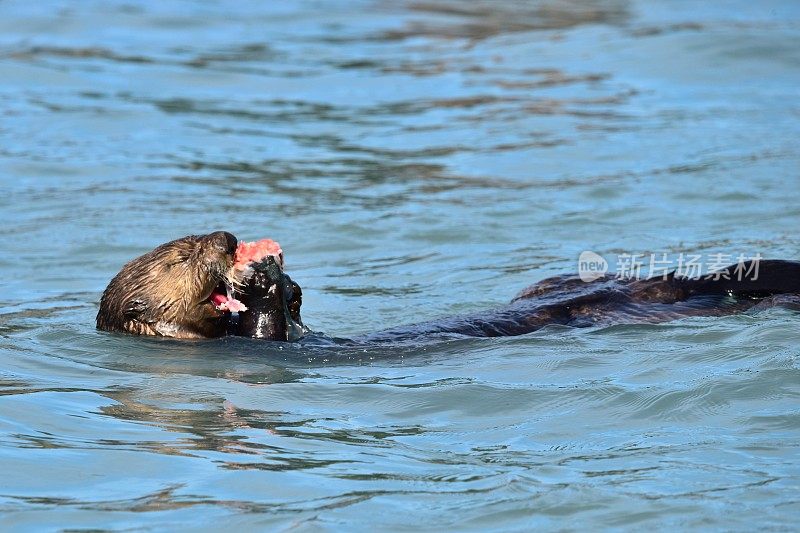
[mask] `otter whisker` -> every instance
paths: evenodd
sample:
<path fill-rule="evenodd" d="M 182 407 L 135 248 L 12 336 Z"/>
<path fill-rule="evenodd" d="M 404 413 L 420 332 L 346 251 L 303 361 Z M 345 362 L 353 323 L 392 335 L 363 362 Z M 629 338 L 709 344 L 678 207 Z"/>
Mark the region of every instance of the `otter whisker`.
<path fill-rule="evenodd" d="M 225 272 L 223 280 L 230 288 L 242 289 L 246 284 L 244 279 L 236 275 L 235 271 L 231 269 Z"/>

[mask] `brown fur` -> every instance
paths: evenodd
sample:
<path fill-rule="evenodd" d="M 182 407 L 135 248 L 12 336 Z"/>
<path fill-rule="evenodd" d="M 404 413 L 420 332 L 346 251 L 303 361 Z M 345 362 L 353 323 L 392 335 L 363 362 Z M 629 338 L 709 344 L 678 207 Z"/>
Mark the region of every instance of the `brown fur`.
<path fill-rule="evenodd" d="M 97 328 L 102 330 L 181 338 L 206 338 L 223 336 L 226 332 L 229 314 L 216 309 L 208 299 L 215 288 L 230 278 L 237 241 L 234 236 L 226 232 L 216 232 L 206 235 L 192 235 L 163 244 L 152 251 L 127 263 L 111 281 L 102 296 L 97 317 Z"/>

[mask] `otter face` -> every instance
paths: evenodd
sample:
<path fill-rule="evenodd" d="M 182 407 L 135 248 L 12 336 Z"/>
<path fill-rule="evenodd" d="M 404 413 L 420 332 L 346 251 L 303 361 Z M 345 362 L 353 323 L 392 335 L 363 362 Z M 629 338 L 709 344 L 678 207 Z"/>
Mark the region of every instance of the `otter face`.
<path fill-rule="evenodd" d="M 148 335 L 155 335 L 182 338 L 205 338 L 225 335 L 230 316 L 229 312 L 218 310 L 212 301 L 212 295 L 227 293 L 228 287 L 234 279 L 233 265 L 237 242 L 236 237 L 228 232 L 219 231 L 205 235 L 192 235 L 163 244 L 152 251 L 127 263 L 108 285 L 101 299 L 97 320 L 98 329 Z"/>

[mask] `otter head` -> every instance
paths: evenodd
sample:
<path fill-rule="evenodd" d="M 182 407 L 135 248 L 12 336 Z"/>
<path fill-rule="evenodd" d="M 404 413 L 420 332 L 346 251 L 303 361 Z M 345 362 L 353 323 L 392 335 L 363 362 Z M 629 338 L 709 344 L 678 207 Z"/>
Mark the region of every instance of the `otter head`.
<path fill-rule="evenodd" d="M 219 337 L 225 334 L 231 313 L 218 309 L 216 304 L 228 291 L 228 287 L 233 278 L 233 265 L 237 244 L 237 238 L 229 232 L 220 231 L 204 235 L 192 235 L 163 244 L 152 251 L 127 263 L 112 280 L 102 295 L 96 326 L 102 330 L 185 338 Z"/>

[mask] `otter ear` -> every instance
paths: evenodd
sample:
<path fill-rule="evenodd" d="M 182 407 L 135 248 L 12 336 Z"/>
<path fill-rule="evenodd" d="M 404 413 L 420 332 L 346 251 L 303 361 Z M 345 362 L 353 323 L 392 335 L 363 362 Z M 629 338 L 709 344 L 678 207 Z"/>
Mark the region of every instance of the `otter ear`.
<path fill-rule="evenodd" d="M 140 319 L 143 313 L 148 310 L 149 304 L 145 300 L 136 298 L 127 302 L 123 310 L 123 315 L 127 320 L 131 320 Z"/>

